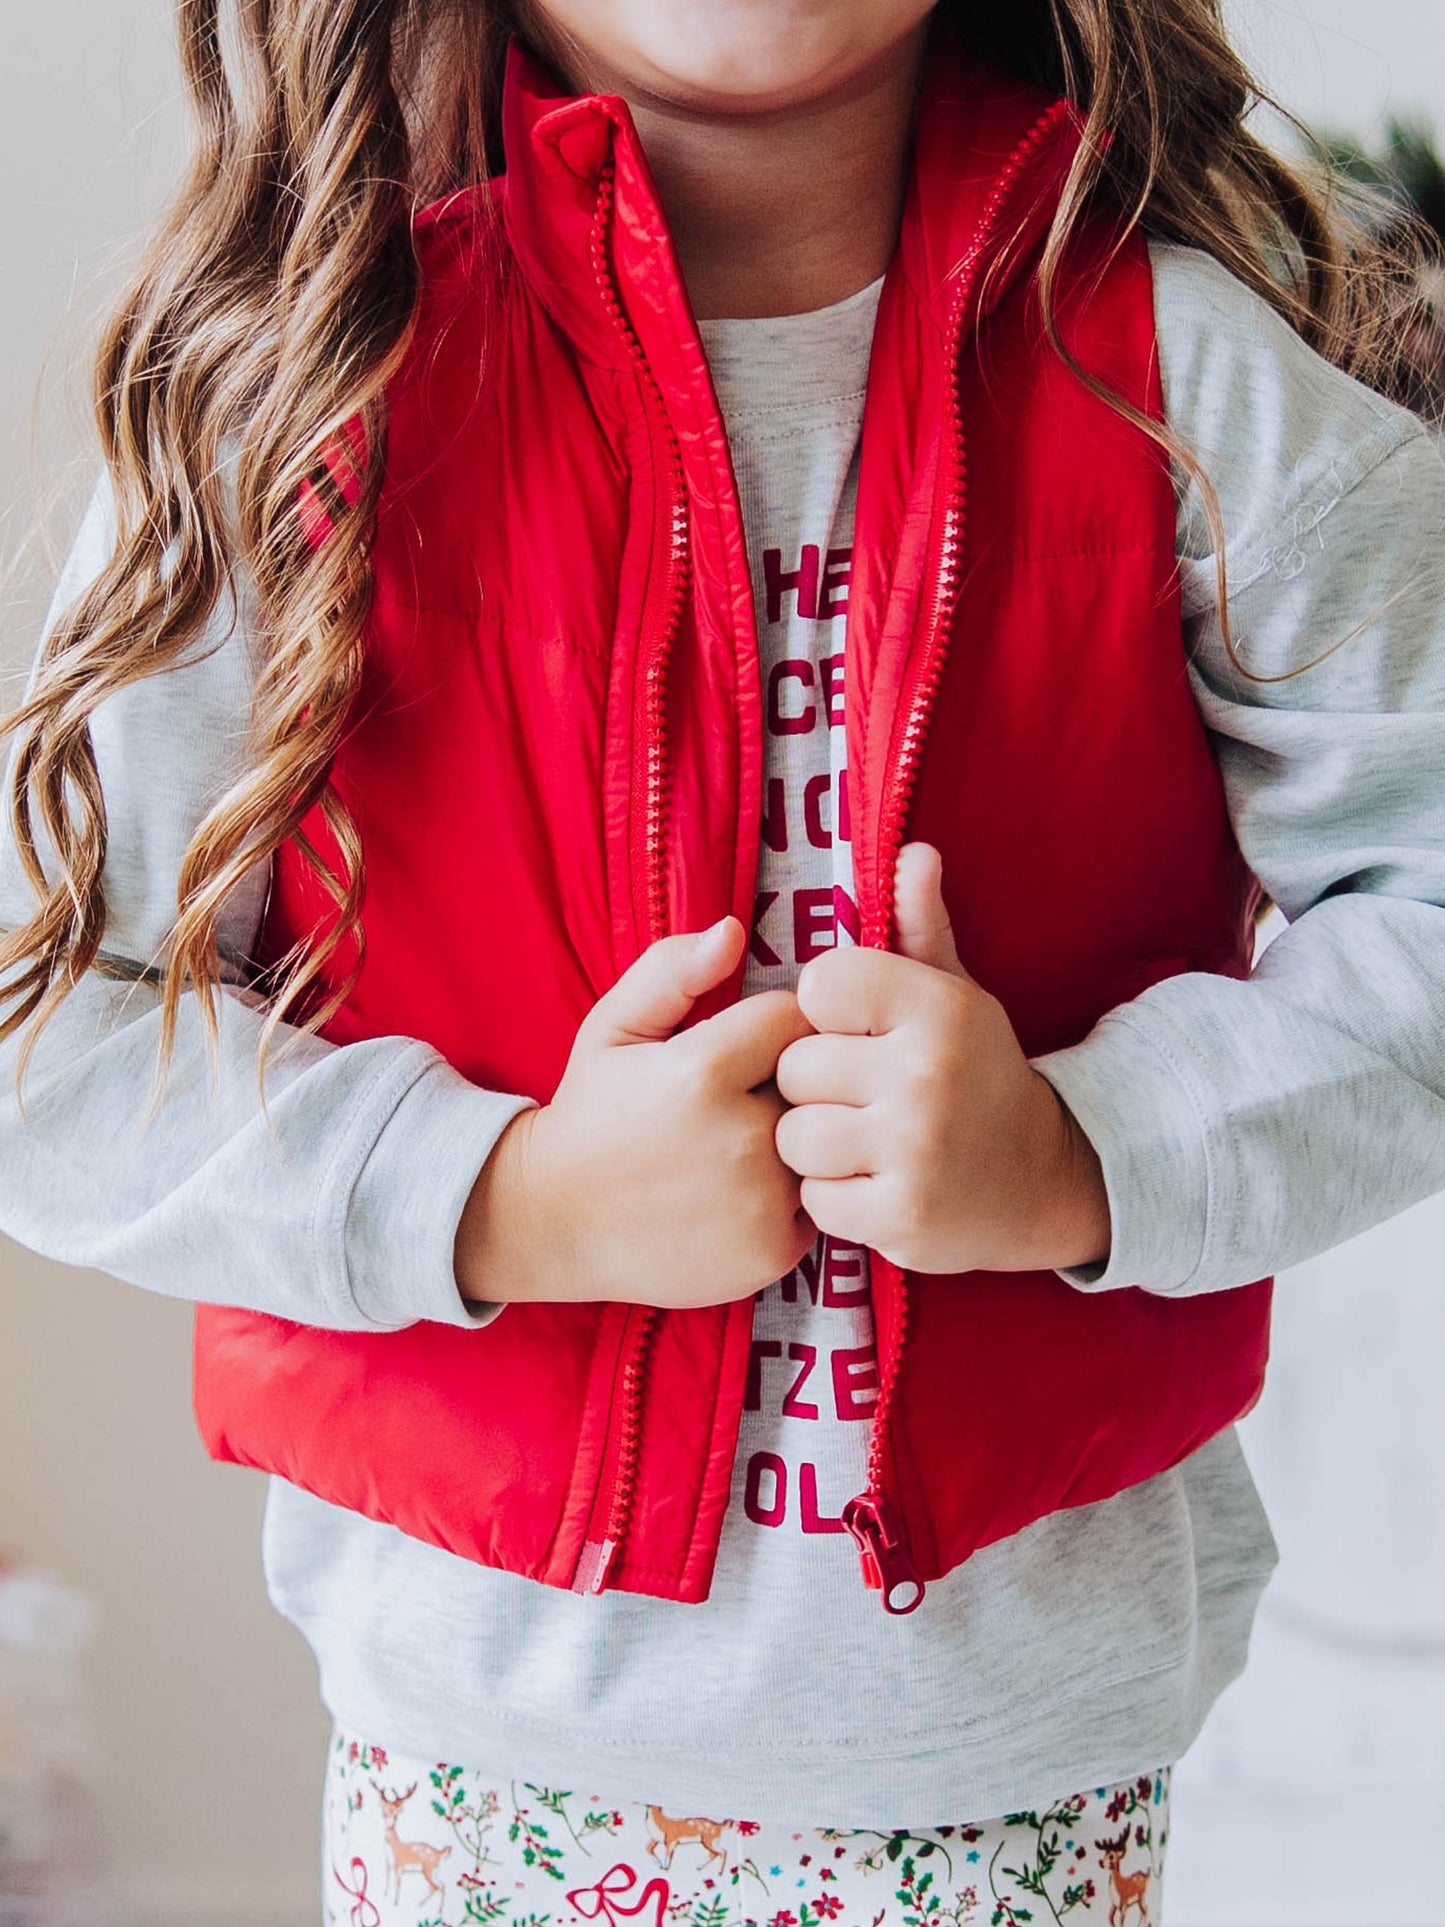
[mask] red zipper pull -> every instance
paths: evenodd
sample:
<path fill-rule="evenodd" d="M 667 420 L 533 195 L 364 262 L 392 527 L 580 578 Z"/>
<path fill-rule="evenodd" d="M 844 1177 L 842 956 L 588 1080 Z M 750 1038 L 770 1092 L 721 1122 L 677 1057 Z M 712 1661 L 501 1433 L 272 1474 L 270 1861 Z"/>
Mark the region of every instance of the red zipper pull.
<path fill-rule="evenodd" d="M 914 1565 L 890 1503 L 882 1494 L 874 1491 L 853 1498 L 843 1508 L 842 1519 L 859 1548 L 864 1585 L 881 1592 L 884 1609 L 891 1614 L 903 1615 L 916 1609 L 924 1597 L 925 1587 Z"/>

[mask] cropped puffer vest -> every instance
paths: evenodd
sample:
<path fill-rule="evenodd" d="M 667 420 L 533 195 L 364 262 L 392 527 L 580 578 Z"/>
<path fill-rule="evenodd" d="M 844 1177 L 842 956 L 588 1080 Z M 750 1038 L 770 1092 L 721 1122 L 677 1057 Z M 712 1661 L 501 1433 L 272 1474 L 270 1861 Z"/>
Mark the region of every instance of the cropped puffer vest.
<path fill-rule="evenodd" d="M 423 288 L 415 338 L 388 394 L 389 427 L 363 690 L 333 771 L 366 843 L 365 959 L 357 986 L 324 1033 L 338 1043 L 397 1033 L 426 1039 L 478 1085 L 549 1099 L 585 1012 L 655 937 L 753 913 L 763 791 L 762 693 L 747 553 L 724 427 L 665 219 L 627 107 L 615 96 L 567 96 L 515 45 L 505 75 L 505 177 L 424 210 L 416 225 Z M 1185 670 L 1169 462 L 1152 440 L 1085 389 L 1045 340 L 1033 270 L 1081 131 L 1075 110 L 935 40 L 920 102 L 900 238 L 882 290 L 867 391 L 844 673 L 855 878 L 863 943 L 891 945 L 894 859 L 905 837 L 933 841 L 962 962 L 1003 1004 L 1030 1057 L 1078 1043 L 1107 1011 L 1176 971 L 1248 975 L 1259 887 L 1242 860 Z M 340 1333 L 207 1306 L 197 1314 L 196 1409 L 207 1446 L 462 1556 L 558 1587 L 623 1589 L 686 1602 L 708 1596 L 736 1449 L 754 1310 L 747 1301 L 703 1309 L 515 1303 L 481 1330 L 422 1323 L 397 1332 Z M 1083 1293 L 1053 1272 L 914 1275 L 872 1253 L 871 1282 L 880 1366 L 866 1487 L 844 1515 L 886 1608 L 910 1610 L 926 1582 L 1053 1510 L 1098 1501 L 1171 1466 L 1236 1418 L 1259 1396 L 1267 1351 L 1270 1281 L 1179 1299 L 1138 1287 Z M 1154 418 L 1162 414 L 1147 250 L 1098 210 L 1068 254 L 1057 293 L 1065 337 L 1082 364 Z M 324 926 L 327 907 L 294 849 L 276 856 L 262 961 Z M 738 996 L 742 965 L 698 1015 Z"/>

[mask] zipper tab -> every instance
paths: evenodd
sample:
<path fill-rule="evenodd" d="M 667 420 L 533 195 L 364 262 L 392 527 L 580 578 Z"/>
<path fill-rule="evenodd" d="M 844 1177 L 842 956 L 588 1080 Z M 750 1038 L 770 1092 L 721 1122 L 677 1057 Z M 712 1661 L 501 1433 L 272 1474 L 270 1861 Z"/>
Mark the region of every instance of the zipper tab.
<path fill-rule="evenodd" d="M 850 1500 L 843 1509 L 843 1522 L 858 1546 L 864 1582 L 869 1589 L 880 1591 L 885 1611 L 896 1616 L 915 1611 L 925 1595 L 925 1587 L 913 1563 L 889 1500 L 881 1493 L 872 1490 Z"/>
<path fill-rule="evenodd" d="M 607 1574 L 617 1549 L 617 1541 L 611 1537 L 598 1541 L 587 1541 L 578 1562 L 571 1590 L 585 1594 L 599 1594 L 604 1588 Z"/>

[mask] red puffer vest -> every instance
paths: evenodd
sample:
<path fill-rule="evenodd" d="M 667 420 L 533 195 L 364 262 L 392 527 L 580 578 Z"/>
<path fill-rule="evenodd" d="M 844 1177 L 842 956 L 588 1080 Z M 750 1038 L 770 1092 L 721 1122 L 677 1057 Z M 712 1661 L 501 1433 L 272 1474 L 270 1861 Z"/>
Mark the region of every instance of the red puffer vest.
<path fill-rule="evenodd" d="M 652 939 L 733 913 L 751 924 L 763 791 L 762 696 L 747 554 L 723 424 L 655 190 L 625 105 L 615 97 L 565 97 L 514 47 L 503 101 L 507 171 L 491 217 L 481 191 L 459 194 L 419 217 L 423 296 L 415 344 L 394 383 L 364 690 L 334 772 L 367 844 L 366 961 L 329 1037 L 419 1036 L 479 1085 L 549 1099 L 584 1013 Z M 1042 338 L 1030 271 L 1080 133 L 1074 112 L 937 42 L 930 55 L 900 242 L 882 292 L 867 400 L 845 660 L 855 873 L 863 942 L 889 944 L 894 857 L 905 834 L 937 843 L 960 957 L 1006 1008 L 1030 1056 L 1077 1043 L 1109 1009 L 1175 971 L 1249 974 L 1257 885 L 1242 862 L 1186 674 L 1175 575 L 1175 506 L 1166 458 L 1068 373 Z M 456 1553 L 552 1585 L 699 1601 L 709 1592 L 735 1452 L 754 1313 L 751 1300 L 707 1309 L 515 1304 L 481 1332 L 427 1324 L 388 1334 L 333 1333 L 213 1307 L 198 1313 L 196 1406 L 207 1446 Z M 847 1511 L 867 1581 L 906 1611 L 931 1579 L 1050 1511 L 1100 1500 L 1175 1463 L 1248 1408 L 1261 1389 L 1270 1281 L 1179 1300 L 1132 1288 L 1086 1295 L 1053 1273 L 908 1275 L 873 1253 L 872 1287 L 881 1366 L 867 1488 Z M 1060 291 L 1068 338 L 1085 364 L 1153 415 L 1160 414 L 1148 253 L 1098 219 L 1075 245 Z M 314 932 L 325 906 L 289 849 L 277 858 L 264 954 Z M 742 970 L 701 1012 L 738 995 Z"/>

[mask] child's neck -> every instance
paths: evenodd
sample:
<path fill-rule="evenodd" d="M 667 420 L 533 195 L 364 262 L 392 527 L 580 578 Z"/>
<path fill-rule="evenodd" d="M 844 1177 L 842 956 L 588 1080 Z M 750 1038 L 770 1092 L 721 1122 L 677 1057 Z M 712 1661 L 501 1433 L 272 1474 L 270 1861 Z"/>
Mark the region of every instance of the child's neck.
<path fill-rule="evenodd" d="M 853 80 L 846 90 L 762 114 L 708 114 L 630 89 L 603 72 L 588 71 L 588 88 L 620 92 L 628 100 L 675 239 L 693 306 L 700 318 L 747 317 L 810 311 L 848 297 L 884 273 L 895 246 L 908 162 L 909 141 L 926 36 L 922 29 L 892 50 L 886 63 Z"/>

